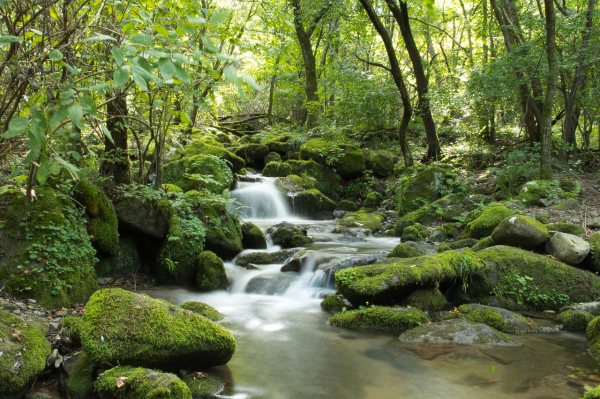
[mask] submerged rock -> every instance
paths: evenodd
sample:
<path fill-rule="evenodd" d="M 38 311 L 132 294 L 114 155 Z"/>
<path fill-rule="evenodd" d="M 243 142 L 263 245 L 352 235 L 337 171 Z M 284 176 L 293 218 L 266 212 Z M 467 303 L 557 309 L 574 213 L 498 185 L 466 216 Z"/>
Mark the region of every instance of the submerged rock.
<path fill-rule="evenodd" d="M 446 343 L 465 345 L 519 346 L 523 345 L 522 344 L 484 324 L 478 324 L 462 319 L 455 319 L 419 326 L 400 335 L 400 341 L 404 343 L 427 343 L 431 344 Z"/>
<path fill-rule="evenodd" d="M 583 261 L 590 252 L 591 248 L 589 243 L 583 239 L 575 235 L 563 233 L 560 232 L 553 235 L 546 244 L 546 252 L 563 262 L 570 265 L 578 265 Z"/>
<path fill-rule="evenodd" d="M 218 394 L 222 392 L 225 386 L 222 382 L 203 373 L 195 372 L 189 374 L 182 379 L 191 391 L 192 399 L 206 399 L 221 398 Z"/>
<path fill-rule="evenodd" d="M 492 234 L 492 239 L 496 245 L 506 245 L 528 249 L 533 249 L 544 242 L 548 236 L 548 231 L 546 227 L 536 220 L 526 216 L 518 215 L 506 217 L 495 229 Z"/>
<path fill-rule="evenodd" d="M 216 290 L 225 290 L 227 287 L 227 277 L 223 261 L 217 255 L 210 251 L 203 251 L 198 257 L 198 263 L 196 275 L 196 285 L 200 291 L 205 292 Z"/>
<path fill-rule="evenodd" d="M 99 395 L 101 399 L 111 399 L 115 398 L 124 399 L 150 398 L 157 399 L 192 399 L 192 395 L 187 385 L 175 375 L 145 368 L 121 367 L 117 366 L 100 374 L 94 384 L 95 390 Z"/>
<path fill-rule="evenodd" d="M 345 227 L 357 227 L 370 229 L 373 232 L 379 229 L 384 219 L 384 216 L 378 213 L 369 213 L 362 210 L 357 212 L 347 213 L 343 218 L 338 221 L 338 224 Z"/>
<path fill-rule="evenodd" d="M 244 292 L 268 295 L 276 295 L 283 294 L 298 278 L 297 274 L 293 273 L 281 273 L 273 275 L 260 275 L 253 278 L 249 281 Z"/>
<path fill-rule="evenodd" d="M 429 322 L 427 315 L 420 310 L 415 308 L 399 307 L 394 308 L 379 306 L 374 306 L 363 309 L 348 311 L 334 315 L 329 320 L 329 324 L 336 327 L 355 328 L 368 328 L 402 332 L 418 326 Z"/>

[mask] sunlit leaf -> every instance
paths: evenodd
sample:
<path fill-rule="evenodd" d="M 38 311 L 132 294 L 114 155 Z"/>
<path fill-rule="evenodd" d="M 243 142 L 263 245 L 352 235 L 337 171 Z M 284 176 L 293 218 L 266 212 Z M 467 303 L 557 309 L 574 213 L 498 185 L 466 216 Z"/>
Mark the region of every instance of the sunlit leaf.
<path fill-rule="evenodd" d="M 176 67 L 175 66 L 171 61 L 167 60 L 165 60 L 162 64 L 160 68 L 161 74 L 165 80 L 170 78 L 174 75 L 176 71 Z"/>
<path fill-rule="evenodd" d="M 128 71 L 123 68 L 117 68 L 116 70 L 115 68 L 113 75 L 113 79 L 115 83 L 115 85 L 120 86 L 122 86 L 129 81 L 129 75 Z"/>
<path fill-rule="evenodd" d="M 181 67 L 177 65 L 175 65 L 175 70 L 174 77 L 176 78 L 182 82 L 189 84 L 191 84 L 189 75 L 187 71 Z"/>
<path fill-rule="evenodd" d="M 110 36 L 106 35 L 98 34 L 98 35 L 87 38 L 82 41 L 86 42 L 90 42 L 107 41 L 117 41 L 116 39 Z"/>
<path fill-rule="evenodd" d="M 218 48 L 210 41 L 208 37 L 204 36 L 202 36 L 202 41 L 204 44 L 207 50 L 211 52 L 216 53 L 218 52 Z"/>
<path fill-rule="evenodd" d="M 224 22 L 228 15 L 228 12 L 224 11 L 219 11 L 211 16 L 210 21 L 211 25 L 215 26 L 215 27 L 219 25 Z"/>
<path fill-rule="evenodd" d="M 197 17 L 191 16 L 187 15 L 189 16 L 186 16 L 188 21 L 193 24 L 195 24 L 204 25 L 206 22 L 205 18 L 201 17 Z"/>
<path fill-rule="evenodd" d="M 8 36 L 0 36 L 0 45 L 14 43 L 23 41 L 23 39 L 15 36 L 6 35 Z"/>
<path fill-rule="evenodd" d="M 119 67 L 123 66 L 124 62 L 124 55 L 122 51 L 119 47 L 113 47 L 111 50 L 111 52 L 116 62 Z"/>

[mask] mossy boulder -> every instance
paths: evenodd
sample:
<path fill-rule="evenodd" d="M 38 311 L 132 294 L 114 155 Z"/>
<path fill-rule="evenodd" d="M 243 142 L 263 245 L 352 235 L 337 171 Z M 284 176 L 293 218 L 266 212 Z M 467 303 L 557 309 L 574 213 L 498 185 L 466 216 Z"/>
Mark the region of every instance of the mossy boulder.
<path fill-rule="evenodd" d="M 446 210 L 444 214 L 443 219 L 448 222 L 456 222 L 464 220 L 465 217 L 467 213 L 467 210 L 463 207 L 459 205 L 450 205 Z"/>
<path fill-rule="evenodd" d="M 235 155 L 243 159 L 246 163 L 246 165 L 252 166 L 258 169 L 260 169 L 265 166 L 264 159 L 270 152 L 268 147 L 262 144 L 247 144 L 235 149 Z"/>
<path fill-rule="evenodd" d="M 346 310 L 350 310 L 354 308 L 343 296 L 339 295 L 330 295 L 321 302 L 320 305 L 322 309 L 330 313 L 340 313 Z"/>
<path fill-rule="evenodd" d="M 317 189 L 309 189 L 311 190 L 306 190 L 299 193 L 293 198 L 293 210 L 297 215 L 313 219 L 333 219 L 333 212 L 337 207 L 336 203 L 324 195 Z"/>
<path fill-rule="evenodd" d="M 412 258 L 422 256 L 421 253 L 411 246 L 405 243 L 401 243 L 396 246 L 387 256 L 389 258 Z"/>
<path fill-rule="evenodd" d="M 443 343 L 448 344 L 471 345 L 510 346 L 521 346 L 522 344 L 510 338 L 505 334 L 501 333 L 490 327 L 484 324 L 478 324 L 462 319 L 453 319 L 419 326 L 400 335 L 400 341 L 409 344 L 438 344 Z"/>
<path fill-rule="evenodd" d="M 559 318 L 562 324 L 564 329 L 570 331 L 585 331 L 589 323 L 594 319 L 594 315 L 588 312 L 583 310 L 578 310 L 568 309 L 560 313 Z"/>
<path fill-rule="evenodd" d="M 496 245 L 505 245 L 518 247 L 526 249 L 534 249 L 545 241 L 548 237 L 548 231 L 545 225 L 532 218 L 521 215 L 514 215 L 506 218 L 495 228 L 492 234 L 492 239 Z"/>
<path fill-rule="evenodd" d="M 589 254 L 584 260 L 581 265 L 583 267 L 596 273 L 600 273 L 600 233 L 596 233 L 591 236 L 588 239 L 589 244 L 591 249 Z"/>
<path fill-rule="evenodd" d="M 442 292 L 436 286 L 431 288 L 427 288 L 414 291 L 405 299 L 401 303 L 402 306 L 407 306 L 419 309 L 430 313 L 441 310 L 446 305 L 446 299 Z"/>
<path fill-rule="evenodd" d="M 220 212 L 223 217 L 213 217 L 207 224 L 208 230 L 206 234 L 204 248 L 213 252 L 223 259 L 228 260 L 232 259 L 243 250 L 241 226 L 238 219 L 235 215 L 227 213 L 223 207 Z"/>
<path fill-rule="evenodd" d="M 554 231 L 580 236 L 585 234 L 585 229 L 581 225 L 570 223 L 551 223 L 544 226 L 550 231 Z"/>
<path fill-rule="evenodd" d="M 163 167 L 163 181 L 180 187 L 184 192 L 192 190 L 199 190 L 204 189 L 216 194 L 222 194 L 225 189 L 229 189 L 233 182 L 233 174 L 225 161 L 217 156 L 209 155 L 197 155 L 169 163 Z"/>
<path fill-rule="evenodd" d="M 367 302 L 372 303 L 386 303 L 393 300 L 400 300 L 406 298 L 413 292 L 424 287 L 435 287 L 442 283 L 446 283 L 458 280 L 466 280 L 470 274 L 482 270 L 485 266 L 472 251 L 465 249 L 462 253 L 451 251 L 439 254 L 406 259 L 394 258 L 388 258 L 372 265 L 346 269 L 336 273 L 335 277 L 338 291 L 355 306 L 363 305 Z"/>
<path fill-rule="evenodd" d="M 539 328 L 532 320 L 521 315 L 505 309 L 477 304 L 465 304 L 458 307 L 457 311 L 452 311 L 444 317 L 445 319 L 462 318 L 474 323 L 478 323 L 485 324 L 499 331 L 510 333 L 519 333 L 538 332 Z"/>
<path fill-rule="evenodd" d="M 245 161 L 240 157 L 224 148 L 215 145 L 211 145 L 199 140 L 195 140 L 185 146 L 184 151 L 185 158 L 190 158 L 199 155 L 213 155 L 227 162 L 227 164 L 233 173 L 236 173 L 246 166 Z"/>
<path fill-rule="evenodd" d="M 323 165 L 332 165 L 343 179 L 350 180 L 360 177 L 366 169 L 365 160 L 362 151 L 356 146 L 350 143 L 345 143 L 335 142 L 322 138 L 308 141 L 301 146 L 299 154 L 301 160 L 313 160 Z"/>
<path fill-rule="evenodd" d="M 296 252 L 299 250 L 297 249 L 293 250 L 287 249 L 271 252 L 251 252 L 242 254 L 238 256 L 235 260 L 235 264 L 239 266 L 245 267 L 249 264 L 276 264 L 285 262 L 289 258 Z M 295 232 L 295 234 L 303 234 L 300 230 L 299 232 Z"/>
<path fill-rule="evenodd" d="M 295 226 L 281 226 L 276 229 L 271 235 L 272 240 L 275 245 L 279 245 L 283 248 L 290 248 L 304 245 L 314 242 L 311 238 L 306 236 L 306 232 L 302 230 Z"/>
<path fill-rule="evenodd" d="M 600 399 L 600 386 L 590 390 L 585 393 L 583 398 L 581 399 Z"/>
<path fill-rule="evenodd" d="M 132 273 L 136 273 L 139 269 L 141 265 L 141 258 L 138 249 L 136 240 L 130 236 L 122 236 L 120 240 L 116 251 L 114 255 L 105 257 L 110 266 L 108 273 L 103 273 L 103 275 L 126 275 Z"/>
<path fill-rule="evenodd" d="M 101 370 L 99 366 L 90 360 L 86 354 L 83 352 L 75 356 L 65 363 L 65 370 L 69 375 L 69 376 L 66 382 L 66 388 L 68 391 L 71 399 L 95 399 L 99 397 L 94 391 L 94 386 L 93 384 Z"/>
<path fill-rule="evenodd" d="M 61 324 L 61 328 L 63 332 L 63 336 L 66 335 L 70 342 L 73 347 L 77 348 L 81 348 L 81 334 L 83 323 L 82 318 L 69 316 L 64 318 Z"/>
<path fill-rule="evenodd" d="M 508 217 L 513 215 L 515 213 L 506 207 L 499 204 L 491 204 L 476 218 L 472 222 L 468 223 L 465 229 L 465 233 L 468 237 L 477 239 L 489 236 L 491 236 L 496 227 L 504 220 Z"/>
<path fill-rule="evenodd" d="M 296 175 L 292 174 L 285 177 L 275 179 L 275 186 L 278 191 L 287 198 L 290 204 L 297 193 L 301 192 L 310 188 L 304 179 Z"/>
<path fill-rule="evenodd" d="M 403 213 L 411 212 L 416 210 L 435 201 L 441 197 L 440 190 L 443 187 L 448 171 L 440 167 L 432 166 L 411 177 L 406 177 L 400 186 L 398 199 L 399 207 Z"/>
<path fill-rule="evenodd" d="M 188 310 L 207 318 L 212 321 L 216 322 L 224 319 L 221 313 L 214 308 L 204 303 L 192 301 L 181 303 L 180 307 L 183 309 Z"/>
<path fill-rule="evenodd" d="M 394 169 L 394 157 L 390 152 L 383 150 L 374 151 L 366 149 L 362 149 L 366 167 L 367 170 L 372 170 L 375 175 L 379 177 L 386 177 L 393 173 Z"/>
<path fill-rule="evenodd" d="M 336 327 L 353 328 L 368 328 L 386 330 L 397 332 L 402 332 L 410 329 L 422 324 L 427 324 L 429 320 L 426 314 L 420 310 L 415 308 L 400 307 L 390 308 L 392 307 L 374 306 L 359 310 L 352 310 L 336 314 L 329 319 L 329 324 Z"/>
<path fill-rule="evenodd" d="M 288 163 L 284 162 L 276 161 L 272 161 L 267 163 L 262 171 L 262 175 L 266 177 L 285 177 L 293 173 L 291 167 Z"/>
<path fill-rule="evenodd" d="M 138 294 L 119 289 L 106 289 L 95 293 L 87 304 L 83 319 L 82 342 L 85 353 L 95 362 L 99 364 L 109 363 L 142 367 L 154 367 L 166 370 L 175 370 L 217 366 L 225 364 L 230 360 L 236 349 L 236 342 L 233 336 L 228 330 L 197 314 L 174 306 L 165 301 L 153 299 L 143 294 Z"/>
<path fill-rule="evenodd" d="M 588 342 L 590 346 L 589 352 L 597 359 L 600 359 L 600 316 L 597 316 L 589 322 L 586 328 L 586 333 Z"/>
<path fill-rule="evenodd" d="M 372 192 L 367 195 L 367 196 L 364 202 L 363 203 L 363 207 L 369 209 L 374 209 L 378 207 L 381 203 L 382 199 L 382 195 L 380 193 L 376 192 Z"/>
<path fill-rule="evenodd" d="M 264 157 L 264 161 L 265 167 L 268 163 L 273 162 L 281 162 L 282 160 L 281 156 L 279 153 L 275 152 L 270 152 Z"/>
<path fill-rule="evenodd" d="M 190 389 L 183 381 L 173 374 L 158 371 L 149 369 L 117 366 L 100 374 L 94 384 L 95 390 L 102 399 L 145 399 L 149 398 L 156 399 L 192 399 L 192 395 Z"/>
<path fill-rule="evenodd" d="M 573 198 L 565 198 L 567 199 L 563 199 L 563 201 L 558 204 L 552 206 L 549 208 L 555 210 L 560 211 L 568 211 L 581 210 L 582 208 L 577 201 Z M 568 193 L 567 193 L 563 193 L 562 197 L 572 195 Z"/>
<path fill-rule="evenodd" d="M 15 316 L 6 311 L 0 311 L 0 353 L 3 353 L 0 357 L 0 396 L 16 394 L 29 385 L 33 380 L 46 366 L 46 360 L 51 352 L 50 345 L 42 333 Z"/>
<path fill-rule="evenodd" d="M 266 249 L 267 245 L 265 236 L 261 229 L 252 223 L 247 222 L 241 225 L 242 237 L 242 244 L 245 249 Z"/>
<path fill-rule="evenodd" d="M 475 245 L 471 246 L 471 249 L 476 252 L 490 247 L 496 245 L 493 240 L 494 239 L 490 236 L 482 239 L 475 244 Z"/>
<path fill-rule="evenodd" d="M 468 238 L 464 239 L 450 242 L 445 242 L 440 244 L 437 249 L 438 253 L 465 248 L 470 248 L 479 242 L 476 239 Z"/>
<path fill-rule="evenodd" d="M 213 399 L 220 398 L 219 393 L 223 391 L 225 384 L 218 380 L 203 373 L 195 372 L 184 377 L 183 380 L 190 390 L 193 399 Z"/>
<path fill-rule="evenodd" d="M 341 177 L 330 168 L 311 160 L 310 161 L 296 160 L 288 160 L 287 162 L 290 166 L 294 175 L 310 177 L 315 178 L 314 187 L 329 197 L 337 193 L 342 181 Z"/>
<path fill-rule="evenodd" d="M 168 194 L 179 193 L 184 193 L 184 190 L 178 186 L 174 184 L 166 183 L 168 184 L 163 184 L 161 188 Z"/>
<path fill-rule="evenodd" d="M 426 226 L 424 226 L 419 223 L 412 225 L 404 228 L 401 237 L 402 241 L 425 241 L 429 235 L 429 231 Z"/>
<path fill-rule="evenodd" d="M 346 214 L 343 218 L 338 221 L 338 224 L 345 227 L 358 227 L 367 228 L 374 232 L 378 230 L 381 226 L 381 224 L 384 220 L 384 216 L 378 213 L 370 213 L 363 210 Z"/>
<path fill-rule="evenodd" d="M 78 302 L 92 294 L 97 289 L 97 281 L 94 268 L 96 251 L 92 246 L 86 227 L 85 219 L 68 196 L 48 188 L 36 188 L 37 199 L 26 206 L 26 197 L 22 195 L 13 197 L 4 213 L 4 220 L 0 229 L 0 247 L 3 251 L 0 261 L 0 287 L 5 286 L 5 291 L 18 298 L 30 298 L 47 308 L 70 307 L 71 302 Z"/>
<path fill-rule="evenodd" d="M 343 200 L 338 203 L 338 209 L 349 212 L 356 212 L 358 209 L 355 203 L 351 201 L 347 200 Z"/>
<path fill-rule="evenodd" d="M 227 288 L 227 277 L 223 261 L 217 255 L 210 251 L 203 251 L 198 257 L 198 265 L 196 275 L 196 283 L 199 290 L 204 292 L 216 290 L 223 290 Z"/>
<path fill-rule="evenodd" d="M 87 231 L 91 239 L 92 244 L 98 249 L 107 253 L 114 254 L 117 250 L 119 240 L 118 227 L 118 221 L 113 204 L 102 190 L 91 183 L 80 179 L 77 183 L 74 189 L 73 196 L 79 203 L 85 207 L 85 212 L 84 216 L 87 221 Z"/>
<path fill-rule="evenodd" d="M 171 212 L 171 205 L 166 201 L 162 201 L 157 204 L 139 197 L 128 197 L 114 207 L 119 221 L 119 226 L 124 227 L 137 233 L 157 239 L 162 239 L 167 235 L 169 228 L 169 219 Z"/>
<path fill-rule="evenodd" d="M 538 204 L 541 200 L 551 198 L 557 198 L 562 191 L 558 182 L 559 181 L 541 180 L 533 180 L 525 183 L 516 198 L 528 206 L 533 206 Z"/>

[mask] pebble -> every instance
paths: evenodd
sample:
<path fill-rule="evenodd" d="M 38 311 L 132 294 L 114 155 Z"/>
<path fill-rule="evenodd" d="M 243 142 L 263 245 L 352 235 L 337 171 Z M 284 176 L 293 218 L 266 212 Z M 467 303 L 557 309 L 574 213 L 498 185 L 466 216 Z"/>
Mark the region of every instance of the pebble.
<path fill-rule="evenodd" d="M 67 316 L 67 312 L 63 310 L 57 312 L 54 314 L 58 317 L 65 317 Z"/>
<path fill-rule="evenodd" d="M 31 304 L 37 304 L 37 301 L 33 299 L 28 299 L 28 302 Z"/>
<path fill-rule="evenodd" d="M 59 326 L 59 324 L 54 322 L 52 322 L 48 324 L 50 328 L 55 329 L 53 330 L 58 330 Z"/>

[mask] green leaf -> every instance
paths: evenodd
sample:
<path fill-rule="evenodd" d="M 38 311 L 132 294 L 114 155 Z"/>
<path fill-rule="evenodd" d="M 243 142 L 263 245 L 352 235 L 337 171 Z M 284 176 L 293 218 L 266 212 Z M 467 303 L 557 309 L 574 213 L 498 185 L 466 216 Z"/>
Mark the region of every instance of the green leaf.
<path fill-rule="evenodd" d="M 147 12 L 143 11 L 139 13 L 139 15 L 142 19 L 146 20 L 146 21 L 151 19 L 153 17 Z"/>
<path fill-rule="evenodd" d="M 171 61 L 167 60 L 161 64 L 160 71 L 162 76 L 165 80 L 169 79 L 174 75 L 176 71 L 176 67 L 175 66 Z"/>
<path fill-rule="evenodd" d="M 91 42 L 106 41 L 108 40 L 116 42 L 117 40 L 111 36 L 99 34 L 98 35 L 87 38 L 82 41 L 87 42 Z"/>
<path fill-rule="evenodd" d="M 138 74 L 134 73 L 133 78 L 136 85 L 143 91 L 147 91 L 148 89 L 146 81 Z"/>
<path fill-rule="evenodd" d="M 22 42 L 23 40 L 22 38 L 14 36 L 6 35 L 8 36 L 0 36 L 0 45 L 7 44 L 9 44 L 17 42 Z"/>
<path fill-rule="evenodd" d="M 110 132 L 104 124 L 100 124 L 100 126 L 104 134 L 109 140 L 110 142 L 114 144 L 114 141 Z"/>
<path fill-rule="evenodd" d="M 126 35 L 130 33 L 133 28 L 135 27 L 135 23 L 136 22 L 132 21 L 128 23 L 123 27 L 123 31 Z"/>
<path fill-rule="evenodd" d="M 120 48 L 118 47 L 113 47 L 111 50 L 111 52 L 116 62 L 119 67 L 122 67 L 124 63 L 124 54 Z"/>
<path fill-rule="evenodd" d="M 244 73 L 243 72 L 240 76 L 247 84 L 253 88 L 258 91 L 262 90 L 261 89 L 260 85 L 249 75 Z"/>
<path fill-rule="evenodd" d="M 139 33 L 132 36 L 131 39 L 132 42 L 145 45 L 152 45 L 153 41 L 152 37 L 146 34 L 142 33 Z"/>
<path fill-rule="evenodd" d="M 166 53 L 152 49 L 147 49 L 149 50 L 145 50 L 145 53 L 153 57 L 161 59 L 166 58 L 170 58 L 170 55 Z"/>
<path fill-rule="evenodd" d="M 179 65 L 183 64 L 188 65 L 190 64 L 190 61 L 183 55 L 179 53 L 176 53 L 172 55 L 172 57 L 175 63 Z"/>
<path fill-rule="evenodd" d="M 187 19 L 190 23 L 195 24 L 203 25 L 206 23 L 206 19 L 202 17 L 200 17 L 188 16 L 190 15 L 186 16 Z"/>
<path fill-rule="evenodd" d="M 239 59 L 230 55 L 219 53 L 217 53 L 216 56 L 217 59 L 226 61 L 237 62 L 239 61 Z"/>
<path fill-rule="evenodd" d="M 42 155 L 39 168 L 37 170 L 36 176 L 37 180 L 41 186 L 44 186 L 48 178 L 51 174 L 50 170 L 51 164 L 50 160 L 44 155 Z"/>
<path fill-rule="evenodd" d="M 49 52 L 49 57 L 51 61 L 56 62 L 61 61 L 63 56 L 63 55 L 58 49 L 54 49 Z"/>
<path fill-rule="evenodd" d="M 31 149 L 26 156 L 25 161 L 28 166 L 38 158 L 40 154 L 40 150 L 36 148 L 35 149 Z"/>
<path fill-rule="evenodd" d="M 209 52 L 216 53 L 218 52 L 218 48 L 210 41 L 208 37 L 204 36 L 202 36 L 202 41 Z"/>
<path fill-rule="evenodd" d="M 127 70 L 123 68 L 116 68 L 113 74 L 114 83 L 118 86 L 122 86 L 129 81 L 129 74 Z"/>
<path fill-rule="evenodd" d="M 181 23 L 180 26 L 185 32 L 192 35 L 196 33 L 196 30 L 194 26 L 190 24 L 183 22 L 185 23 Z"/>
<path fill-rule="evenodd" d="M 228 15 L 228 12 L 224 11 L 219 11 L 211 16 L 210 21 L 211 25 L 215 26 L 215 27 L 219 25 L 224 22 Z"/>
<path fill-rule="evenodd" d="M 68 112 L 68 108 L 66 107 L 62 107 L 64 108 L 60 108 L 55 112 L 50 121 L 50 126 L 55 126 L 62 122 L 67 116 Z"/>
<path fill-rule="evenodd" d="M 166 38 L 167 38 L 170 36 L 167 30 L 164 26 L 160 25 L 153 25 L 153 28 L 158 32 L 156 33 L 160 34 Z"/>
<path fill-rule="evenodd" d="M 146 81 L 150 81 L 155 83 L 157 84 L 159 83 L 159 79 L 157 79 L 154 75 L 144 68 L 140 66 L 132 66 L 132 71 L 145 79 Z"/>
<path fill-rule="evenodd" d="M 68 113 L 69 117 L 75 125 L 81 129 L 85 129 L 85 126 L 83 122 L 83 110 L 80 105 L 76 104 L 71 106 L 68 109 Z"/>
<path fill-rule="evenodd" d="M 28 129 L 29 123 L 29 119 L 26 117 L 16 117 L 11 119 L 9 123 L 9 127 L 8 132 L 3 135 L 4 138 L 8 138 L 17 136 L 24 132 Z M 10 132 L 11 136 L 7 136 Z"/>
<path fill-rule="evenodd" d="M 192 55 L 192 59 L 196 61 L 200 61 L 202 58 L 202 52 L 198 50 L 194 50 Z"/>
<path fill-rule="evenodd" d="M 189 84 L 191 84 L 190 79 L 188 72 L 184 69 L 177 65 L 175 65 L 175 72 L 174 74 L 175 78 L 176 78 L 182 82 Z"/>
<path fill-rule="evenodd" d="M 77 167 L 66 161 L 60 157 L 56 156 L 55 158 L 57 162 L 58 162 L 70 172 L 76 178 L 78 178 L 79 170 Z"/>
<path fill-rule="evenodd" d="M 47 140 L 46 135 L 36 126 L 32 126 L 29 130 L 29 139 L 33 141 L 35 141 L 35 147 L 39 147 L 43 150 L 46 148 L 46 144 Z M 32 148 L 32 145 L 28 147 Z"/>
<path fill-rule="evenodd" d="M 225 67 L 223 71 L 224 71 L 224 76 L 226 80 L 233 84 L 237 85 L 238 83 L 238 78 L 236 69 L 232 67 Z"/>
<path fill-rule="evenodd" d="M 112 88 L 112 85 L 108 83 L 103 83 L 105 84 L 98 84 L 93 86 L 89 88 L 90 90 L 96 92 L 100 92 L 108 90 Z"/>
<path fill-rule="evenodd" d="M 76 162 L 79 162 L 81 158 L 81 155 L 76 151 L 71 151 L 69 154 L 74 158 Z M 57 163 L 56 165 L 58 165 Z"/>
<path fill-rule="evenodd" d="M 97 108 L 95 100 L 91 97 L 87 95 L 86 95 L 81 98 L 81 105 L 85 104 L 86 106 L 86 111 L 91 115 L 96 115 Z"/>

